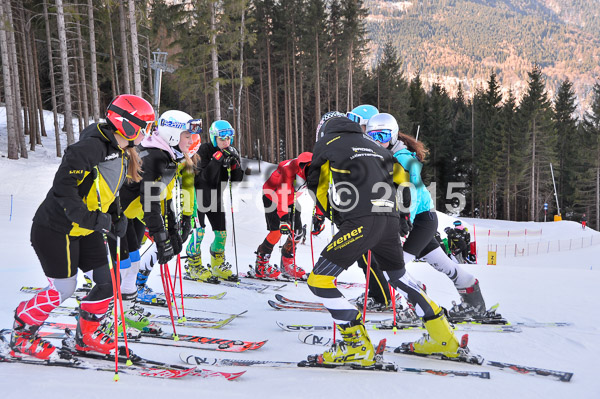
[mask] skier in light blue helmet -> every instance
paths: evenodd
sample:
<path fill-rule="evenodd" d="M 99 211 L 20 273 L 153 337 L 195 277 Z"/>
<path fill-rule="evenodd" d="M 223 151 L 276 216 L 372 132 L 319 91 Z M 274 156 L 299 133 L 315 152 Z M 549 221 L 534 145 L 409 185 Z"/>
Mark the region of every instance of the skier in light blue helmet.
<path fill-rule="evenodd" d="M 349 112 L 345 115 L 351 120 L 359 124 L 362 128 L 365 133 L 366 126 L 370 118 L 379 113 L 378 109 L 372 105 L 364 104 L 356 107 Z"/>
<path fill-rule="evenodd" d="M 225 213 L 223 206 L 223 191 L 228 181 L 238 182 L 243 179 L 244 173 L 241 167 L 240 154 L 233 146 L 235 131 L 229 122 L 221 119 L 212 123 L 209 130 L 210 142 L 203 143 L 198 151 L 200 158 L 199 171 L 195 178 L 195 187 L 197 191 L 198 223 L 186 248 L 187 257 L 187 268 L 191 278 L 195 280 L 214 283 L 218 282 L 218 278 L 231 281 L 237 281 L 238 277 L 232 272 L 230 263 L 225 261 L 226 226 Z M 201 244 L 205 233 L 206 217 L 211 225 L 215 238 L 210 247 L 210 253 L 211 257 L 210 268 L 202 264 L 201 253 Z"/>

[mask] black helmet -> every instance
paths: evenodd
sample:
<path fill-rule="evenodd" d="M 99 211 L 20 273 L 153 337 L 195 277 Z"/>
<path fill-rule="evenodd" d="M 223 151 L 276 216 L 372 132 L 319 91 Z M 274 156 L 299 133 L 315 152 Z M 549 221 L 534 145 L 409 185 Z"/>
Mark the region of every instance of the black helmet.
<path fill-rule="evenodd" d="M 446 227 L 444 230 L 444 231 L 447 235 L 451 229 L 450 227 Z"/>

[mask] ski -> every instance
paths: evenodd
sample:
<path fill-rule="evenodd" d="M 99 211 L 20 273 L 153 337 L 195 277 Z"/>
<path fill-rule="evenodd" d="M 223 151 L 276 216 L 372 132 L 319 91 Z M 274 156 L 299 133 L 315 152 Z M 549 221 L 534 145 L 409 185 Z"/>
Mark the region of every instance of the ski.
<path fill-rule="evenodd" d="M 67 360 L 63 359 L 52 361 L 38 359 L 34 357 L 13 355 L 10 350 L 8 343 L 4 335 L 8 330 L 2 330 L 0 333 L 0 363 L 8 363 L 55 367 L 61 367 L 73 369 L 90 370 L 111 372 L 115 373 L 114 362 L 114 357 L 113 359 L 100 355 L 96 357 L 85 356 L 85 359 L 79 356 L 75 356 Z M 135 364 L 128 366 L 124 365 L 119 368 L 119 372 L 124 374 L 167 379 L 177 379 L 189 376 L 203 378 L 221 377 L 230 380 L 238 378 L 246 372 L 228 373 L 206 369 L 192 368 L 188 368 L 176 365 L 169 365 L 165 363 L 138 358 L 142 360 L 144 364 Z"/>
<path fill-rule="evenodd" d="M 128 342 L 165 346 L 231 352 L 241 352 L 260 349 L 268 341 L 248 341 L 206 337 L 193 335 L 179 334 L 176 341 L 172 334 L 165 333 L 159 334 L 150 334 L 142 332 L 139 336 L 135 336 L 128 334 Z M 37 333 L 42 337 L 50 339 L 61 339 L 69 336 L 69 333 L 44 331 Z M 62 323 L 48 323 L 43 326 L 64 330 L 74 331 L 77 325 Z"/>
<path fill-rule="evenodd" d="M 327 309 L 324 307 L 308 306 L 296 304 L 288 304 L 272 301 L 274 300 L 267 300 L 268 304 L 273 308 L 277 310 L 293 310 L 298 311 L 321 312 L 327 312 Z"/>
<path fill-rule="evenodd" d="M 523 332 L 521 328 L 517 326 L 493 325 L 483 325 L 466 324 L 462 325 L 454 326 L 454 330 L 461 331 L 489 332 L 510 333 L 518 333 Z M 282 329 L 286 331 L 296 332 L 303 331 L 332 331 L 334 326 L 328 325 L 296 325 L 277 322 L 277 325 Z M 387 324 L 379 321 L 371 321 L 367 320 L 364 325 L 375 330 L 393 330 L 395 326 L 391 323 Z M 396 331 L 411 330 L 426 330 L 421 324 L 408 324 L 396 323 Z"/>
<path fill-rule="evenodd" d="M 546 369 L 528 366 L 525 366 L 502 362 L 494 361 L 486 361 L 486 365 L 498 368 L 503 370 L 507 370 L 514 371 L 521 374 L 544 377 L 551 377 L 563 382 L 570 382 L 572 377 L 573 377 L 573 373 Z"/>
<path fill-rule="evenodd" d="M 244 311 L 238 314 L 225 314 L 226 318 L 196 317 L 190 317 L 186 316 L 185 319 L 175 320 L 176 325 L 192 325 L 190 326 L 198 325 L 196 327 L 208 325 L 226 325 L 222 323 L 227 321 L 229 322 L 238 317 L 248 312 Z M 54 315 L 74 316 L 78 316 L 79 312 L 75 308 L 60 306 L 53 310 Z M 164 320 L 168 320 L 168 324 L 171 324 L 171 320 L 170 315 L 158 314 L 151 314 L 144 314 L 149 320 L 158 324 L 164 324 Z"/>
<path fill-rule="evenodd" d="M 186 299 L 216 299 L 214 300 L 222 299 L 226 294 L 226 292 L 222 292 L 217 294 L 202 294 L 188 293 L 184 293 L 183 298 Z M 20 288 L 20 292 L 27 293 L 37 293 L 46 289 L 45 287 L 38 287 L 24 286 Z M 75 291 L 76 293 L 87 294 L 92 289 L 84 287 L 83 288 L 79 288 Z M 165 297 L 165 294 L 161 292 L 155 292 L 156 296 Z M 177 298 L 181 298 L 181 294 L 176 293 L 175 296 Z M 153 305 L 162 306 L 155 303 L 143 303 L 146 304 Z M 166 303 L 164 306 L 167 306 Z"/>
<path fill-rule="evenodd" d="M 180 353 L 180 359 L 187 364 L 199 366 L 234 367 L 260 367 L 283 368 L 294 368 L 303 367 L 308 368 L 317 366 L 311 365 L 305 360 L 300 362 L 290 361 L 259 360 L 247 359 L 237 359 L 215 358 L 205 357 L 194 354 Z M 386 371 L 397 371 L 409 373 L 426 374 L 441 376 L 472 376 L 487 379 L 489 379 L 489 372 L 458 371 L 454 370 L 443 370 L 427 368 L 399 367 L 394 365 L 395 369 L 385 370 Z M 363 368 L 352 368 L 351 366 L 339 367 L 331 367 L 321 366 L 327 368 L 341 370 L 362 370 Z"/>
<path fill-rule="evenodd" d="M 269 289 L 277 291 L 287 286 L 287 284 L 279 285 L 273 285 L 255 282 L 242 281 L 236 282 L 227 281 L 223 280 L 219 280 L 215 283 L 200 281 L 193 279 L 186 273 L 184 276 L 184 280 L 187 280 L 201 283 L 212 284 L 219 284 L 223 286 L 239 288 L 258 292 L 262 293 Z"/>
<path fill-rule="evenodd" d="M 191 321 L 193 322 L 175 320 L 174 324 L 177 327 L 205 328 L 219 329 L 230 323 L 238 317 L 235 314 L 234 316 L 224 319 L 217 321 L 206 321 L 202 322 L 198 321 Z M 156 319 L 151 319 L 152 323 L 159 325 L 170 326 L 173 324 L 170 320 Z M 52 312 L 56 315 L 62 315 L 57 313 L 56 313 Z"/>
<path fill-rule="evenodd" d="M 553 378 L 559 381 L 569 382 L 573 376 L 573 373 L 528 366 L 490 360 L 484 360 L 480 356 L 468 354 L 471 356 L 476 356 L 481 359 L 481 363 L 471 362 L 471 364 L 477 364 L 497 368 L 502 370 L 515 372 L 521 374 L 543 377 L 548 377 Z M 306 344 L 324 346 L 329 346 L 333 343 L 331 338 L 322 336 L 308 332 L 300 332 L 297 339 Z M 453 359 L 435 355 L 422 355 L 399 350 L 402 346 L 394 349 L 390 347 L 385 348 L 385 353 L 391 353 L 402 354 L 424 358 L 447 361 Z"/>

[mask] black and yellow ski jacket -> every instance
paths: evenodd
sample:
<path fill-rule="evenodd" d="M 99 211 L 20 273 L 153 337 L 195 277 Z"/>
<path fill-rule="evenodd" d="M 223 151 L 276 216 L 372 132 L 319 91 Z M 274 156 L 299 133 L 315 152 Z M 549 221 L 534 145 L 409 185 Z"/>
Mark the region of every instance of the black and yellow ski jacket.
<path fill-rule="evenodd" d="M 106 213 L 116 197 L 126 178 L 128 160 L 125 152 L 119 146 L 112 129 L 106 124 L 91 124 L 81 133 L 79 141 L 67 147 L 55 176 L 52 187 L 36 212 L 33 221 L 58 232 L 75 236 L 83 236 L 91 234 L 95 225 L 99 209 L 98 198 L 95 179 L 99 179 L 101 211 Z"/>
<path fill-rule="evenodd" d="M 359 125 L 344 117 L 337 117 L 327 121 L 324 136 L 315 144 L 312 161 L 307 178 L 308 189 L 315 195 L 317 207 L 338 226 L 346 220 L 368 215 L 386 215 L 398 218 L 396 191 L 398 185 L 409 181 L 409 176 L 395 160 L 391 152 L 363 133 Z"/>

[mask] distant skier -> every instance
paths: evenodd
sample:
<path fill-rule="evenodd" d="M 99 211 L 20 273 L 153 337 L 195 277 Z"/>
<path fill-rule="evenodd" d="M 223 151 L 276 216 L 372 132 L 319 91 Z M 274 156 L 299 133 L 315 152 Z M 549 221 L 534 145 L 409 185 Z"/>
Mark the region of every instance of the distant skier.
<path fill-rule="evenodd" d="M 581 222 L 582 228 L 584 231 L 587 225 L 587 217 L 585 213 L 584 212 L 581 218 Z"/>
<path fill-rule="evenodd" d="M 312 159 L 312 152 L 303 152 L 297 158 L 281 162 L 263 186 L 263 201 L 267 226 L 269 233 L 257 250 L 256 254 L 255 273 L 257 277 L 277 278 L 281 274 L 289 278 L 304 279 L 306 272 L 294 263 L 295 245 L 303 239 L 305 232 L 300 218 L 301 212 L 297 199 L 306 188 L 306 174 Z M 282 248 L 281 267 L 279 271 L 269 263 L 274 246 L 279 242 L 282 234 L 288 236 Z"/>
<path fill-rule="evenodd" d="M 470 250 L 470 234 L 467 228 L 465 228 L 460 220 L 457 220 L 453 223 L 455 228 L 447 228 L 444 230 L 446 233 L 448 238 L 449 248 L 459 263 L 471 263 L 469 254 Z"/>
<path fill-rule="evenodd" d="M 154 110 L 146 100 L 134 95 L 119 95 L 111 102 L 106 113 L 106 123 L 95 123 L 85 128 L 77 142 L 67 147 L 50 190 L 34 216 L 31 231 L 31 242 L 50 285 L 29 300 L 21 302 L 16 309 L 10 345 L 14 352 L 46 360 L 53 360 L 69 356 L 38 336 L 38 331 L 51 312 L 74 293 L 77 285 L 77 270 L 93 271 L 94 287 L 80 302 L 75 339 L 75 349 L 114 355 L 115 341 L 101 330 L 100 325 L 113 298 L 112 280 L 102 233 L 124 236 L 128 224 L 125 217 L 107 213 L 126 179 L 140 180 L 140 163 L 134 148 L 151 129 L 155 118 Z"/>

